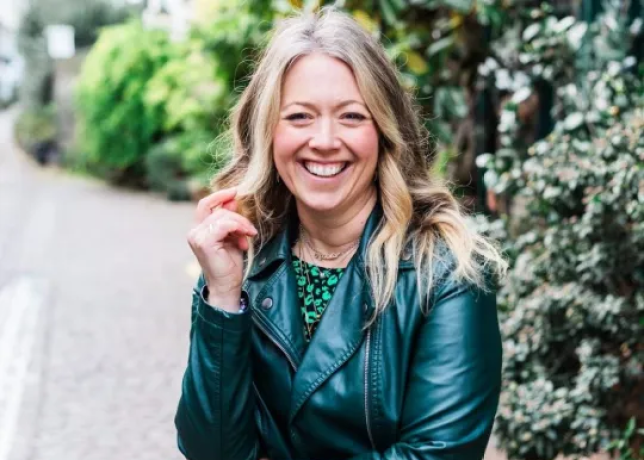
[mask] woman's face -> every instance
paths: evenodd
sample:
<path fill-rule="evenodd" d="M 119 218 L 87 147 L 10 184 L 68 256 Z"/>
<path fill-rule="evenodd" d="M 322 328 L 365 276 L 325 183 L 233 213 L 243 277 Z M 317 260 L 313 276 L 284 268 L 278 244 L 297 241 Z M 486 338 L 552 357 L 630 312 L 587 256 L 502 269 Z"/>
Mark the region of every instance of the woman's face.
<path fill-rule="evenodd" d="M 280 117 L 273 139 L 273 153 L 275 165 L 282 180 L 296 198 L 298 205 L 316 212 L 344 212 L 352 206 L 364 205 L 364 201 L 372 195 L 375 186 L 373 181 L 378 159 L 378 134 L 376 126 L 363 100 L 350 67 L 338 59 L 321 54 L 313 54 L 299 58 L 288 71 L 283 82 Z"/>

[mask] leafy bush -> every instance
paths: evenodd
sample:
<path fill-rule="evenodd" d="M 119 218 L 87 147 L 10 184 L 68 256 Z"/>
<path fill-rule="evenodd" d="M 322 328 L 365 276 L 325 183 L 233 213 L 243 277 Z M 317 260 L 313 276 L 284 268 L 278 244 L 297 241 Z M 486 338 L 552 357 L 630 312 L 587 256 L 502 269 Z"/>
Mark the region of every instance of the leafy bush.
<path fill-rule="evenodd" d="M 207 188 L 210 176 L 224 163 L 227 152 L 223 149 L 216 149 L 213 141 L 222 134 L 230 110 L 244 86 L 251 71 L 252 56 L 258 49 L 270 22 L 270 17 L 264 9 L 252 10 L 245 5 L 240 7 L 222 10 L 212 21 L 194 26 L 185 42 L 176 45 L 177 51 L 169 61 L 157 71 L 150 81 L 145 96 L 145 104 L 157 120 L 162 120 L 163 140 L 150 151 L 146 164 L 148 182 L 152 189 L 166 192 L 171 199 L 180 199 L 195 195 L 198 188 Z"/>
<path fill-rule="evenodd" d="M 146 97 L 151 79 L 177 52 L 164 31 L 146 30 L 136 21 L 128 24 L 108 27 L 101 32 L 99 39 L 90 52 L 83 66 L 77 89 L 77 105 L 79 117 L 79 143 L 87 164 L 100 167 L 110 180 L 117 182 L 126 180 L 140 183 L 144 178 L 143 160 L 149 148 L 162 135 L 163 121 L 156 112 L 146 105 Z"/>
<path fill-rule="evenodd" d="M 515 257 L 510 275 L 499 295 L 505 348 L 504 385 L 497 425 L 497 437 L 512 459 L 550 460 L 558 455 L 585 455 L 607 448 L 631 416 L 643 420 L 641 396 L 644 392 L 644 242 L 644 90 L 635 60 L 596 46 L 591 54 L 577 59 L 589 50 L 561 39 L 585 27 L 570 19 L 554 20 L 538 15 L 539 27 L 532 28 L 525 53 L 536 50 L 535 40 L 544 40 L 554 47 L 544 47 L 547 59 L 525 56 L 523 72 L 526 76 L 504 109 L 506 114 L 501 125 L 502 151 L 481 158 L 481 166 L 487 166 L 486 183 L 498 193 L 510 194 L 524 209 L 524 213 L 503 216 L 506 223 L 518 233 L 510 236 Z M 535 82 L 557 75 L 558 86 L 553 111 L 556 122 L 553 132 L 527 149 L 517 140 L 522 124 L 518 105 L 534 88 Z M 618 44 L 609 38 L 617 28 L 603 27 L 616 11 L 610 10 L 599 23 L 583 31 L 583 40 L 594 44 L 611 42 L 628 49 L 628 40 Z M 571 45 L 573 53 L 567 68 L 556 57 L 569 55 Z"/>
<path fill-rule="evenodd" d="M 203 45 L 204 51 L 212 57 L 217 63 L 219 77 L 226 83 L 229 97 L 228 104 L 231 105 L 244 88 L 251 73 L 256 55 L 263 45 L 266 38 L 266 33 L 271 29 L 275 16 L 271 9 L 267 7 L 266 2 L 259 1 L 252 4 L 245 2 L 242 6 L 221 10 L 213 20 L 203 24 L 197 24 L 191 32 L 191 38 Z"/>
<path fill-rule="evenodd" d="M 222 166 L 228 158 L 224 156 L 218 157 L 214 155 L 214 143 L 210 133 L 202 131 L 194 131 L 176 135 L 154 146 L 149 152 L 146 158 L 146 168 L 148 184 L 152 190 L 164 192 L 170 200 L 184 200 L 197 197 L 200 192 L 208 187 L 210 179 L 216 170 Z"/>
<path fill-rule="evenodd" d="M 163 132 L 188 131 L 199 130 L 207 128 L 215 132 L 219 129 L 222 112 L 226 107 L 226 85 L 218 75 L 218 64 L 212 57 L 204 53 L 198 43 L 191 42 L 184 45 L 181 50 L 174 53 L 170 60 L 157 70 L 148 83 L 144 96 L 144 102 L 148 111 L 154 114 L 155 118 L 162 121 Z"/>
<path fill-rule="evenodd" d="M 502 327 L 506 352 L 505 375 L 506 384 L 497 426 L 502 445 L 517 458 L 551 459 L 558 453 L 577 454 L 597 451 L 615 436 L 614 427 L 622 426 L 626 412 L 644 391 L 644 348 L 641 341 L 644 330 L 644 207 L 642 197 L 644 146 L 644 115 L 641 111 L 588 141 L 576 139 L 560 126 L 548 139 L 536 144 L 521 171 L 527 185 L 519 194 L 527 201 L 530 230 L 517 240 L 518 257 L 508 282 L 501 294 L 501 306 L 507 310 Z"/>

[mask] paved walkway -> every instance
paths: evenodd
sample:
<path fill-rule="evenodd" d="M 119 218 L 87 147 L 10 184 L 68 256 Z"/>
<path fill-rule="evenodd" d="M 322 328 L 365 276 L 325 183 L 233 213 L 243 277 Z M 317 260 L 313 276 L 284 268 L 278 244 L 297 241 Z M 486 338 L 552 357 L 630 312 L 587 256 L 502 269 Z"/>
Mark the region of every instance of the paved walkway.
<path fill-rule="evenodd" d="M 115 189 L 92 179 L 76 177 L 52 168 L 40 168 L 12 146 L 11 123 L 15 112 L 0 112 L 0 460 L 172 460 L 181 458 L 176 449 L 173 421 L 187 350 L 191 288 L 198 270 L 184 238 L 192 221 L 194 204 L 172 204 L 152 195 Z M 501 460 L 491 453 L 485 460 Z"/>
<path fill-rule="evenodd" d="M 173 421 L 187 350 L 191 290 L 195 269 L 185 237 L 193 217 L 193 204 L 174 204 L 147 194 L 114 189 L 94 180 L 70 176 L 54 169 L 41 169 L 13 148 L 11 140 L 11 112 L 0 112 L 0 460 L 48 460 L 181 459 L 176 449 Z"/>

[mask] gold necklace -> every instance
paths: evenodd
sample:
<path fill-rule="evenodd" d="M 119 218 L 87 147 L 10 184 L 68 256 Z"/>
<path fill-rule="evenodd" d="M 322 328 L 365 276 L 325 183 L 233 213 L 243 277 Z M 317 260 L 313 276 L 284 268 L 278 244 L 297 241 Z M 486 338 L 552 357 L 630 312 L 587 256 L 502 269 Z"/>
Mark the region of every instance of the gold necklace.
<path fill-rule="evenodd" d="M 342 251 L 333 253 L 328 253 L 326 254 L 319 251 L 315 248 L 309 238 L 307 233 L 302 224 L 300 224 L 300 231 L 301 239 L 311 251 L 315 259 L 325 261 L 331 260 L 335 260 L 345 255 L 354 249 L 359 245 L 359 238 L 355 241 L 346 249 Z"/>

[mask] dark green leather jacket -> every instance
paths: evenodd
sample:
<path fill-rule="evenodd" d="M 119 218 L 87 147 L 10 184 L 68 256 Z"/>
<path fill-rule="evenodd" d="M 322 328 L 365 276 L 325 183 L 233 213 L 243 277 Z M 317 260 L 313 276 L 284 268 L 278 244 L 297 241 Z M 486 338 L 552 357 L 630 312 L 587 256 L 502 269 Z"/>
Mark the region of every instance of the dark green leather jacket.
<path fill-rule="evenodd" d="M 368 220 L 358 251 L 341 280 L 307 349 L 303 334 L 303 321 L 298 305 L 295 276 L 289 260 L 296 228 L 286 229 L 259 253 L 243 291 L 251 308 L 244 314 L 228 314 L 203 302 L 201 278 L 193 294 L 190 356 L 183 382 L 182 394 L 175 420 L 180 451 L 190 460 L 255 460 L 263 456 L 273 460 L 338 460 L 349 459 L 482 460 L 490 434 L 500 394 L 501 344 L 494 295 L 451 280 L 449 263 L 436 261 L 433 268 L 437 281 L 428 299 L 417 287 L 413 261 L 401 259 L 394 301 L 367 331 L 362 328 L 374 309 L 364 271 L 365 246 L 382 216 L 377 207 Z M 422 314 L 420 302 L 429 306 L 429 315 Z"/>

